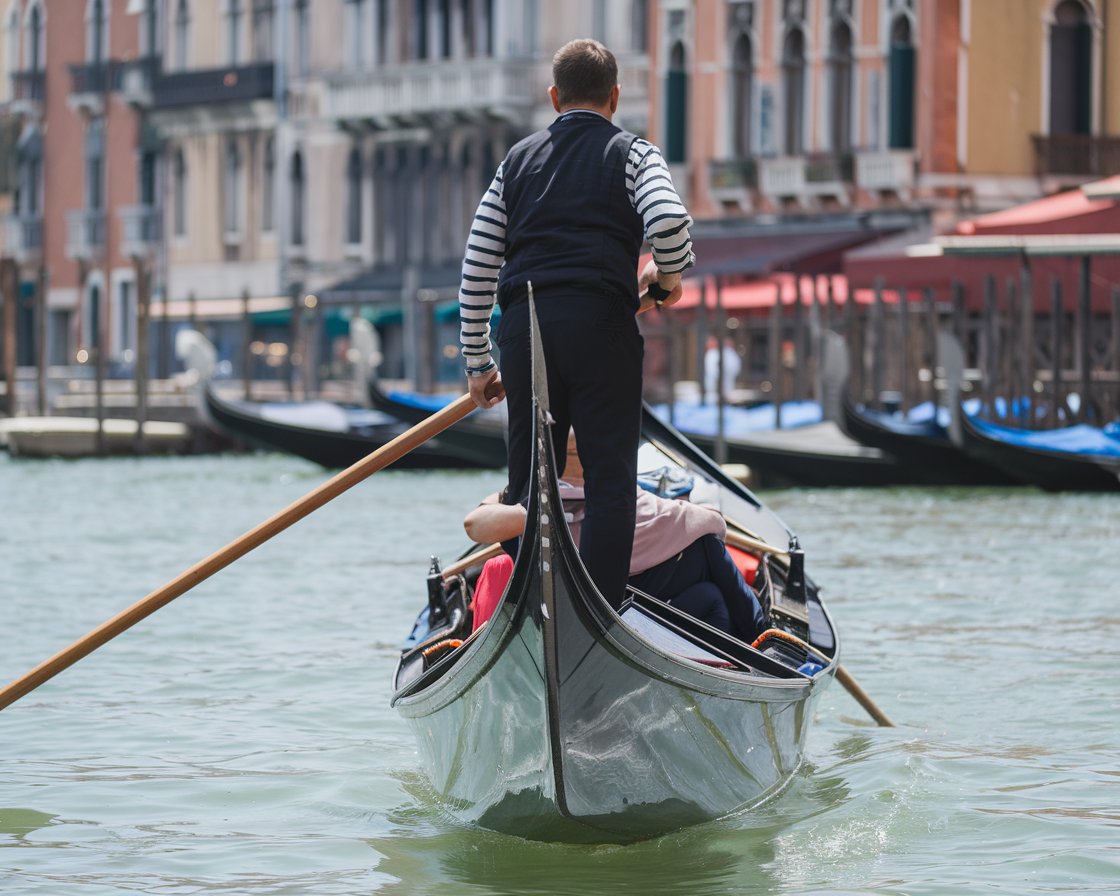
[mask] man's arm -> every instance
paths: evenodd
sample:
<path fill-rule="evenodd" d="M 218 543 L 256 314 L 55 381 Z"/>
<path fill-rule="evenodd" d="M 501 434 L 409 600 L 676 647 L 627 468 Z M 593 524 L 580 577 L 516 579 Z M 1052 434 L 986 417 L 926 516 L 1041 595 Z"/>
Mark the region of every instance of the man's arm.
<path fill-rule="evenodd" d="M 475 215 L 465 251 L 459 297 L 461 330 L 460 337 L 470 393 L 479 407 L 490 407 L 504 398 L 504 391 L 491 354 L 490 321 L 494 306 L 499 271 L 503 263 L 506 246 L 506 215 L 502 191 L 502 169 L 500 165 L 494 179 L 482 199 Z"/>
<path fill-rule="evenodd" d="M 658 306 L 674 304 L 681 296 L 681 273 L 695 263 L 690 232 L 692 221 L 673 185 L 669 171 L 658 149 L 647 141 L 639 139 L 633 142 L 627 161 L 627 184 L 635 208 L 642 218 L 645 235 L 654 257 L 639 276 L 639 290 L 644 291 L 655 282 L 662 293 L 667 292 Z M 643 301 L 642 309 L 655 304 L 652 297 Z"/>

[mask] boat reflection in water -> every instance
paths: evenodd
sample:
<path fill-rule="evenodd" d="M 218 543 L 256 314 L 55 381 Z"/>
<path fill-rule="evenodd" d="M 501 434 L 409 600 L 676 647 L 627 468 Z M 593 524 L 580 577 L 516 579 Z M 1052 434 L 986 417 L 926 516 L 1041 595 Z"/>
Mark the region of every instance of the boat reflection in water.
<path fill-rule="evenodd" d="M 782 550 L 763 551 L 759 590 L 777 634 L 759 639 L 757 649 L 633 590 L 617 615 L 600 596 L 582 564 L 563 517 L 551 448 L 546 439 L 547 397 L 537 391 L 534 471 L 526 530 L 510 582 L 492 618 L 471 636 L 470 593 L 478 565 L 448 578 L 434 569 L 429 578 L 429 598 L 404 649 L 395 673 L 393 704 L 414 730 L 429 778 L 453 815 L 483 827 L 534 839 L 579 842 L 626 842 L 651 837 L 750 808 L 782 791 L 801 764 L 812 706 L 837 669 L 838 645 L 832 622 L 819 599 L 817 588 L 784 553 L 792 534 L 776 516 L 670 427 L 645 412 L 640 470 L 664 469 L 666 478 L 695 477 L 691 500 L 717 504 L 734 529 Z"/>

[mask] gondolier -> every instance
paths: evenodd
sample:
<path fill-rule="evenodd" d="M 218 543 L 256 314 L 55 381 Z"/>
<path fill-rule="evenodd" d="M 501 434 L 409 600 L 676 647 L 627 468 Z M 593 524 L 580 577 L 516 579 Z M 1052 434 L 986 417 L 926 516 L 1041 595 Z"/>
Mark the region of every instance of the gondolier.
<path fill-rule="evenodd" d="M 531 447 L 531 409 L 528 286 L 532 282 L 547 363 L 554 451 L 562 470 L 569 427 L 576 431 L 586 475 L 587 508 L 580 556 L 602 594 L 616 608 L 623 600 L 634 531 L 636 458 L 641 416 L 643 342 L 635 318 L 644 286 L 654 304 L 673 304 L 680 296 L 680 274 L 694 262 L 689 229 L 691 223 L 657 147 L 611 124 L 619 99 L 616 59 L 607 48 L 593 40 L 575 40 L 561 48 L 554 57 L 550 98 L 559 116 L 551 125 L 516 144 L 504 159 L 478 208 L 465 254 L 460 294 L 461 338 L 471 396 L 481 408 L 508 399 L 509 500 L 523 503 L 528 494 Z M 496 300 L 502 310 L 499 373 L 491 354 L 490 319 Z M 653 259 L 638 278 L 636 274 L 643 238 L 650 243 Z"/>

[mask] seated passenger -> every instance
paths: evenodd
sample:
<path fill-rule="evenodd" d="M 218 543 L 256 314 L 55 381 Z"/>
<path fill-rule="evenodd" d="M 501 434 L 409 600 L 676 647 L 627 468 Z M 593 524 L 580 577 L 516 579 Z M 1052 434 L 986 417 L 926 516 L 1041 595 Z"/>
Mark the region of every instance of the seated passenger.
<path fill-rule="evenodd" d="M 716 628 L 749 643 L 768 626 L 756 594 L 746 582 L 724 544 L 726 524 L 718 509 L 681 500 L 665 499 L 638 488 L 636 523 L 629 584 Z M 463 521 L 467 534 L 477 543 L 507 542 L 523 534 L 527 512 L 523 506 L 502 504 L 497 492 L 484 499 Z M 512 559 L 504 554 L 485 565 L 475 588 L 474 625 L 476 629 L 489 618 L 502 594 L 512 570 Z M 583 473 L 574 441 L 570 436 L 564 478 L 559 485 L 568 525 L 578 546 L 583 512 Z"/>

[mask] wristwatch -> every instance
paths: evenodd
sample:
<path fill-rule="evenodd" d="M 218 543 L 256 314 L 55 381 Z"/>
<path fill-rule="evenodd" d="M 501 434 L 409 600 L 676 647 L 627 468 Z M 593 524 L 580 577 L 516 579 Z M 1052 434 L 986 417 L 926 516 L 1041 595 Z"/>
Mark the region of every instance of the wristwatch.
<path fill-rule="evenodd" d="M 660 308 L 668 297 L 672 294 L 672 290 L 667 289 L 663 287 L 655 280 L 647 286 L 647 295 L 653 299 L 656 307 Z"/>

